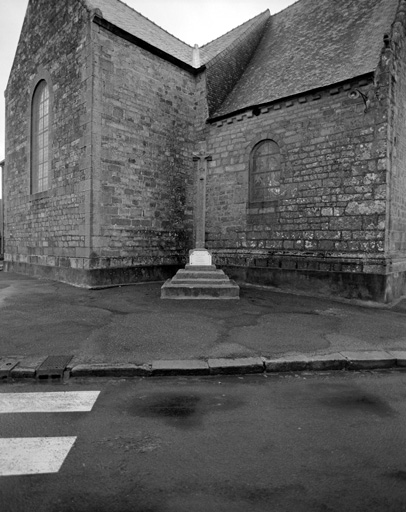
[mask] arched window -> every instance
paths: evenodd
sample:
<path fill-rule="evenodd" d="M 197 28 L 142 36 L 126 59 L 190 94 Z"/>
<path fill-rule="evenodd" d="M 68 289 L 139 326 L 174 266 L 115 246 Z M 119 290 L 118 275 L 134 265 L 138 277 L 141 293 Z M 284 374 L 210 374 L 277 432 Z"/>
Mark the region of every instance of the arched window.
<path fill-rule="evenodd" d="M 251 204 L 257 204 L 278 199 L 281 195 L 280 181 L 281 179 L 281 159 L 280 150 L 278 144 L 272 140 L 263 140 L 254 147 L 251 154 L 250 163 L 250 186 L 249 199 Z"/>
<path fill-rule="evenodd" d="M 49 176 L 50 158 L 49 145 L 50 135 L 49 131 L 50 129 L 50 105 L 49 88 L 45 80 L 41 80 L 38 84 L 34 92 L 32 100 L 31 121 L 31 193 L 36 193 L 44 191 L 49 188 Z"/>

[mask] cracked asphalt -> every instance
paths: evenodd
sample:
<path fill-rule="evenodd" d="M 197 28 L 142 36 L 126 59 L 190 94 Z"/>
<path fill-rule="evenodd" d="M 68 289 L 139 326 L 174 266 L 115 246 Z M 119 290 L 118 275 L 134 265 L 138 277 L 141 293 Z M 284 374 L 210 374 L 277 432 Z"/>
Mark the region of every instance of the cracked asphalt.
<path fill-rule="evenodd" d="M 391 307 L 357 303 L 353 301 L 340 302 L 330 299 L 285 293 L 270 289 L 242 287 L 239 301 L 185 301 L 160 299 L 160 282 L 93 290 L 81 289 L 62 283 L 38 279 L 12 273 L 0 272 L 0 356 L 18 355 L 27 356 L 74 354 L 76 362 L 143 362 L 162 359 L 183 359 L 262 356 L 269 357 L 299 354 L 315 355 L 348 350 L 403 350 L 406 345 L 406 299 Z"/>

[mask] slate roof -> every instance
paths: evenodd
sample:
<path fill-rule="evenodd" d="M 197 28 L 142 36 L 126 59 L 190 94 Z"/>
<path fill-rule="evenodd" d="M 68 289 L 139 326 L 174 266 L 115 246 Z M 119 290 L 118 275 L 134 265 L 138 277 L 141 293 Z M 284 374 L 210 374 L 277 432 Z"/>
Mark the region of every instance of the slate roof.
<path fill-rule="evenodd" d="M 192 47 L 178 39 L 124 3 L 119 0 L 85 0 L 90 9 L 100 8 L 105 20 L 161 50 L 192 66 L 193 52 Z"/>
<path fill-rule="evenodd" d="M 261 104 L 309 90 L 346 80 L 375 70 L 378 63 L 385 33 L 390 33 L 391 25 L 395 19 L 399 0 L 300 0 L 290 7 L 271 17 L 260 45 L 240 80 L 218 110 L 215 116 L 224 115 L 251 105 Z"/>
<path fill-rule="evenodd" d="M 262 21 L 270 17 L 269 9 L 241 25 L 237 27 L 220 37 L 200 47 L 201 64 L 207 63 L 223 51 L 229 46 L 242 37 L 254 27 L 262 23 Z"/>
<path fill-rule="evenodd" d="M 276 15 L 270 16 L 268 10 L 200 48 L 200 62 L 193 61 L 193 48 L 167 32 L 120 0 L 84 0 L 90 9 L 100 9 L 105 20 L 187 64 L 195 68 L 208 63 L 228 47 L 244 37 L 257 25 L 269 18 L 263 37 L 252 59 L 237 84 L 216 112 L 214 117 L 223 116 L 250 106 L 269 102 L 313 89 L 323 87 L 374 71 L 378 63 L 385 33 L 389 33 L 396 14 L 399 0 L 300 0 Z"/>
<path fill-rule="evenodd" d="M 207 63 L 248 32 L 257 25 L 270 16 L 269 9 L 244 23 L 216 39 L 204 45 L 199 48 L 200 56 L 200 62 L 197 66 L 193 61 L 193 47 L 175 37 L 136 11 L 120 0 L 84 0 L 90 9 L 100 9 L 105 20 L 161 50 L 194 67 L 198 67 Z"/>

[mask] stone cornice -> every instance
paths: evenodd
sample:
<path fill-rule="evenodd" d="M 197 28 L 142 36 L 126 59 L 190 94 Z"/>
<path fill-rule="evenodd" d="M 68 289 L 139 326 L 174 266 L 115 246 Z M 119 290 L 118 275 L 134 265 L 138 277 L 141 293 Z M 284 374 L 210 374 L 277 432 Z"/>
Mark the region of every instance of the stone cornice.
<path fill-rule="evenodd" d="M 219 127 L 225 124 L 231 124 L 234 122 L 253 117 L 273 111 L 291 107 L 296 104 L 302 104 L 318 100 L 324 96 L 350 92 L 358 87 L 361 87 L 373 82 L 374 77 L 374 73 L 367 73 L 351 80 L 316 89 L 311 90 L 269 102 L 257 105 L 251 105 L 237 111 L 231 113 L 207 119 L 207 123 L 215 125 Z"/>

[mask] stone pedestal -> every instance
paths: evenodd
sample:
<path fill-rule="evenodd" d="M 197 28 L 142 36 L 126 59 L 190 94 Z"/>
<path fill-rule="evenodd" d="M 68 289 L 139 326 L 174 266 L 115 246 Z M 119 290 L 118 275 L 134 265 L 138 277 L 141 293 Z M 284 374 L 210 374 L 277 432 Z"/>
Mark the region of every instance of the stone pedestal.
<path fill-rule="evenodd" d="M 237 284 L 229 279 L 223 271 L 218 269 L 212 263 L 212 255 L 205 247 L 205 222 L 206 200 L 206 185 L 207 165 L 212 157 L 205 152 L 205 143 L 200 143 L 198 152 L 194 154 L 193 160 L 198 163 L 197 173 L 196 190 L 195 226 L 196 248 L 189 252 L 189 262 L 184 269 L 179 270 L 173 278 L 165 282 L 161 289 L 161 299 L 239 299 L 239 288 Z"/>
<path fill-rule="evenodd" d="M 212 263 L 212 258 L 210 252 L 205 249 L 193 249 L 189 255 L 189 262 L 184 269 L 180 269 L 172 279 L 167 280 L 161 289 L 161 299 L 239 299 L 239 287 L 234 281 L 230 280 L 222 270 L 218 269 Z"/>

